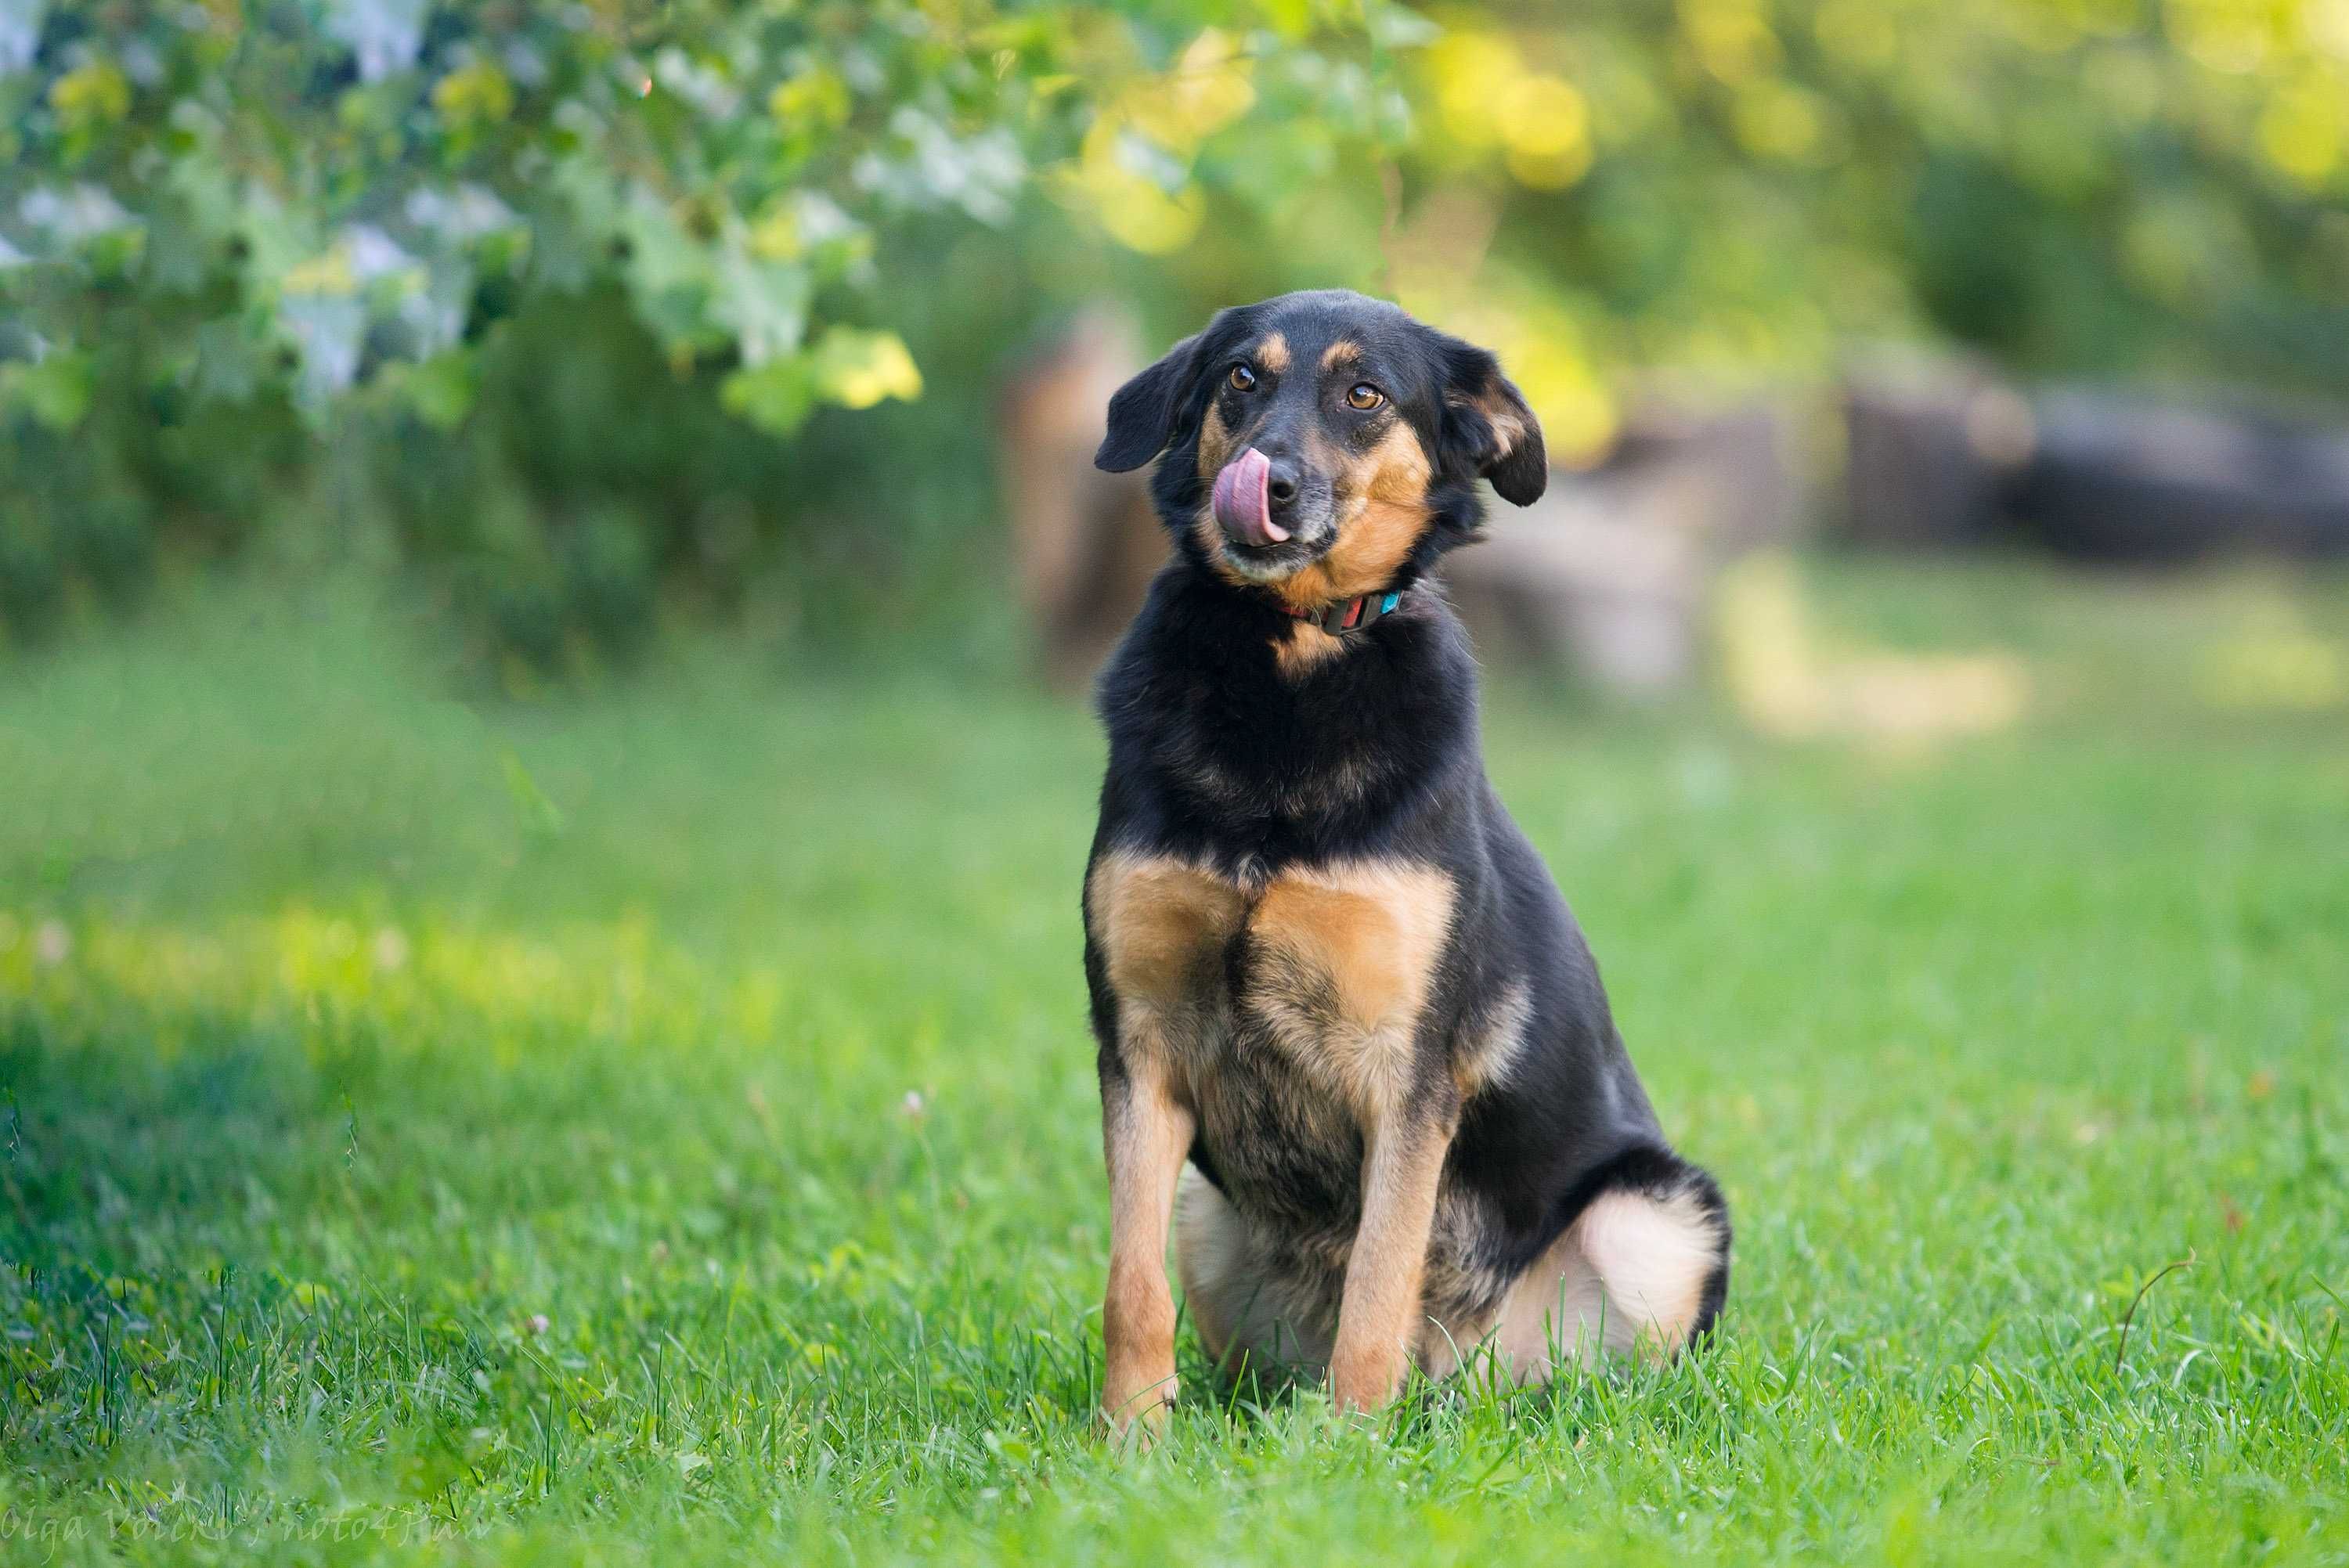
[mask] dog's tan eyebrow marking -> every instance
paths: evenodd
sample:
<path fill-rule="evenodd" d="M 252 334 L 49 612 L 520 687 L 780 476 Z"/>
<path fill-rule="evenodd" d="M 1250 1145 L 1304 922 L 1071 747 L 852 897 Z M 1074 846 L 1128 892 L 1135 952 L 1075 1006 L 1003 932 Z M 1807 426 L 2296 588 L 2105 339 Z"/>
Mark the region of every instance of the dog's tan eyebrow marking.
<path fill-rule="evenodd" d="M 1276 374 L 1283 373 L 1288 368 L 1291 359 L 1290 351 L 1284 335 L 1277 332 L 1269 335 L 1255 346 L 1254 356 L 1261 366 Z"/>
<path fill-rule="evenodd" d="M 1341 364 L 1357 362 L 1361 358 L 1362 349 L 1359 344 L 1350 339 L 1340 339 L 1329 346 L 1321 356 L 1321 366 L 1326 370 L 1333 369 Z"/>

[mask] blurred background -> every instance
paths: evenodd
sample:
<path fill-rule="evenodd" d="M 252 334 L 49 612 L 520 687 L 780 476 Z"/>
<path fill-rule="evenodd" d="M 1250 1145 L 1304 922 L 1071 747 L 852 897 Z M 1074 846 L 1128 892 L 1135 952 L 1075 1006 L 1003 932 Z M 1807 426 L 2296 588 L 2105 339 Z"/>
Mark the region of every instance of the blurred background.
<path fill-rule="evenodd" d="M 2349 696 L 2349 668 L 2302 589 L 2349 533 L 2349 0 L 1694 0 L 1412 7 L 1381 0 L 1143 4 L 512 4 L 503 0 L 4 0 L 0 45 L 0 656 L 20 658 L 238 582 L 370 581 L 459 683 L 517 696 L 609 677 L 675 635 L 725 630 L 781 676 L 879 662 L 1082 684 L 1160 551 L 1139 495 L 1086 463 L 1108 389 L 1216 307 L 1303 285 L 1362 288 L 1498 350 L 1540 415 L 1561 472 L 1549 500 L 1455 560 L 1454 585 L 1495 666 L 1619 696 L 1723 693 L 1765 729 L 1984 729 L 2031 709 L 2031 671 L 1993 653 L 1920 664 L 1817 626 L 1819 557 L 1903 553 L 1930 579 L 1986 561 L 2257 567 L 2239 634 L 2199 679 L 2256 707 L 2324 707 Z"/>

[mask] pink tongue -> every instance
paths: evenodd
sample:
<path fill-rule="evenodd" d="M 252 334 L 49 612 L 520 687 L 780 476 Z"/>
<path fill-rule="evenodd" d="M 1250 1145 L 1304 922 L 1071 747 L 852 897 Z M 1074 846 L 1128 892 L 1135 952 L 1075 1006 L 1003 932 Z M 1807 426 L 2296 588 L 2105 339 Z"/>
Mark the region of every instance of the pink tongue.
<path fill-rule="evenodd" d="M 1270 520 L 1268 498 L 1269 459 L 1252 447 L 1226 464 L 1216 478 L 1212 504 L 1216 521 L 1230 534 L 1251 546 L 1262 546 L 1288 540 L 1290 532 Z"/>

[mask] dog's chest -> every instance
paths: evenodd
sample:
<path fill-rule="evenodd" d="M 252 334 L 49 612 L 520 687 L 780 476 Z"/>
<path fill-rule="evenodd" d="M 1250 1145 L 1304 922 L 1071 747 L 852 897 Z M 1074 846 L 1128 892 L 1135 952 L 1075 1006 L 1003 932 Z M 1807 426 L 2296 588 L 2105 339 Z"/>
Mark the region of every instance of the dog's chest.
<path fill-rule="evenodd" d="M 1201 1140 L 1220 1181 L 1247 1207 L 1250 1197 L 1286 1209 L 1352 1208 L 1363 1134 L 1413 1090 L 1415 1038 L 1447 942 L 1454 898 L 1453 880 L 1432 866 L 1379 860 L 1291 868 L 1252 883 L 1167 858 L 1109 854 L 1096 864 L 1088 888 L 1087 920 L 1117 1004 L 1120 1051 L 1158 1057 L 1199 1119 Z"/>

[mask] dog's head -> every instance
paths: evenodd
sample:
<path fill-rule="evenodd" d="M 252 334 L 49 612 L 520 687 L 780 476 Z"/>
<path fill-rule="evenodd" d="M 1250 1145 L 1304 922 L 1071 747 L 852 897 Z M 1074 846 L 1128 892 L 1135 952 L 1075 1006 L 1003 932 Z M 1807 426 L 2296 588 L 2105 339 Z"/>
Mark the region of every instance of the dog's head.
<path fill-rule="evenodd" d="M 1229 581 L 1266 585 L 1298 605 L 1324 603 L 1407 583 L 1444 550 L 1470 537 L 1482 514 L 1475 480 L 1487 477 L 1502 498 L 1523 507 L 1543 494 L 1548 469 L 1539 425 L 1491 353 L 1423 325 L 1395 305 L 1342 291 L 1315 291 L 1225 310 L 1114 394 L 1095 464 L 1110 471 L 1133 470 L 1165 451 L 1153 485 L 1159 509 L 1185 552 Z"/>

